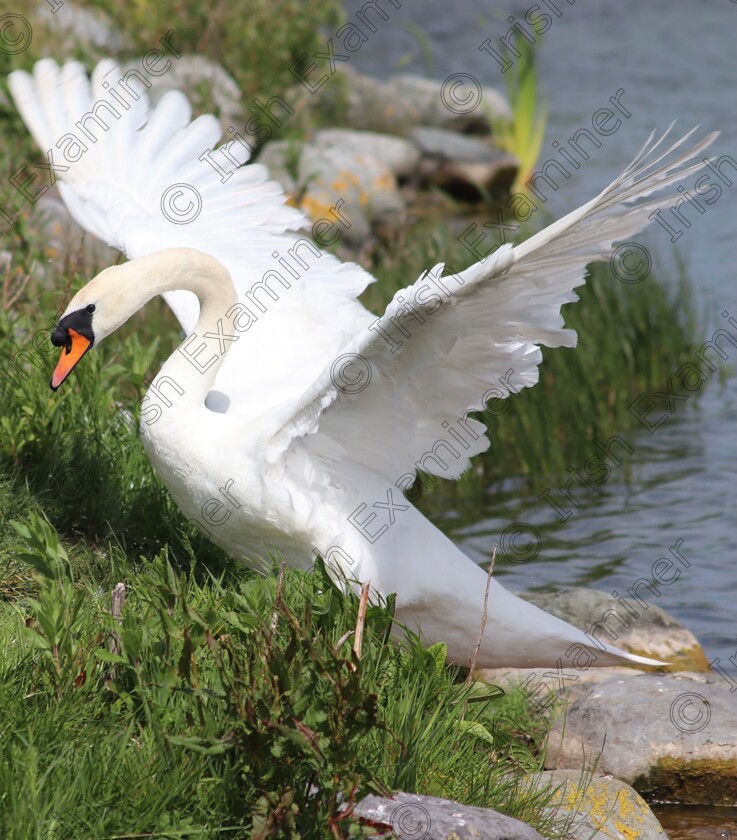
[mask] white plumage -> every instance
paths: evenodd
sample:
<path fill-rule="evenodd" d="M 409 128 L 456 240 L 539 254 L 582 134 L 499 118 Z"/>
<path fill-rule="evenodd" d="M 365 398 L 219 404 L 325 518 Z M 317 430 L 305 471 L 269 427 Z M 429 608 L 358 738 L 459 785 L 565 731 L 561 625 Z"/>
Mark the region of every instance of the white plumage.
<path fill-rule="evenodd" d="M 103 339 L 155 294 L 163 293 L 189 337 L 162 367 L 142 408 L 141 432 L 150 458 L 183 511 L 234 556 L 256 565 L 276 552 L 293 565 L 309 566 L 317 550 L 351 577 L 371 584 L 381 594 L 397 593 L 397 617 L 430 639 L 446 641 L 451 659 L 467 665 L 476 643 L 483 611 L 485 575 L 401 495 L 418 470 L 456 479 L 489 444 L 483 424 L 465 416 L 492 396 L 501 398 L 537 382 L 541 346 L 575 346 L 575 332 L 564 328 L 560 305 L 577 299 L 573 289 L 584 282 L 586 263 L 607 257 L 614 242 L 627 239 L 646 226 L 653 209 L 673 203 L 673 195 L 651 196 L 704 165 L 694 160 L 716 135 L 686 147 L 692 132 L 671 145 L 651 137 L 629 167 L 597 197 L 518 246 L 507 245 L 454 277 L 437 265 L 396 295 L 379 321 L 355 299 L 373 278 L 363 269 L 318 250 L 301 231 L 307 224 L 260 165 L 240 166 L 225 180 L 200 157 L 220 140 L 220 128 L 212 115 L 192 120 L 186 97 L 173 91 L 149 113 L 144 96 L 110 123 L 61 176 L 60 191 L 80 225 L 124 253 L 132 262 L 103 272 L 73 298 L 65 318 L 94 304 L 94 342 Z M 587 660 L 597 666 L 626 660 L 656 664 L 601 643 L 516 597 L 492 580 L 487 623 L 477 665 L 546 666 Z M 100 63 L 89 80 L 80 64 L 42 60 L 31 75 L 16 70 L 10 77 L 11 94 L 39 146 L 60 161 L 73 136 L 84 137 L 76 125 L 97 102 L 110 99 L 101 83 L 120 73 L 111 61 Z M 173 185 L 184 185 L 185 195 L 199 200 L 199 214 L 186 224 L 174 223 L 161 206 Z M 228 152 L 243 164 L 249 155 L 241 144 L 231 144 Z"/>

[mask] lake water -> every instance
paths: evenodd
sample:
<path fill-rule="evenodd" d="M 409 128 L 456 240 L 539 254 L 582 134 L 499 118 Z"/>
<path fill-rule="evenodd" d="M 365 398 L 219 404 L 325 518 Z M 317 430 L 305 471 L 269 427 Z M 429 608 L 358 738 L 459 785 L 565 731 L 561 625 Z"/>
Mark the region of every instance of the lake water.
<path fill-rule="evenodd" d="M 485 563 L 505 526 L 520 521 L 535 525 L 543 537 L 544 552 L 528 565 L 499 564 L 497 574 L 513 590 L 565 585 L 583 585 L 622 592 L 650 572 L 653 563 L 681 539 L 680 550 L 691 565 L 653 600 L 697 634 L 709 657 L 737 674 L 737 618 L 737 520 L 735 504 L 737 389 L 737 351 L 728 344 L 727 378 L 706 383 L 699 401 L 677 402 L 675 414 L 656 432 L 628 432 L 626 438 L 634 450 L 628 482 L 615 475 L 564 523 L 547 503 L 492 487 L 478 505 L 478 521 L 455 533 L 449 520 L 447 530 L 473 558 Z M 700 123 L 704 130 L 723 132 L 708 154 L 713 160 L 724 153 L 736 157 L 737 121 L 734 92 L 737 3 L 726 0 L 692 3 L 663 0 L 574 3 L 555 0 L 560 17 L 547 8 L 552 22 L 547 32 L 537 38 L 541 90 L 550 107 L 542 160 L 556 156 L 554 140 L 563 144 L 617 93 L 631 115 L 546 204 L 555 219 L 594 196 L 628 163 L 652 129 L 664 129 L 675 119 L 683 130 Z M 378 76 L 407 71 L 440 79 L 454 73 L 471 73 L 485 86 L 504 88 L 504 77 L 496 60 L 478 47 L 488 38 L 494 46 L 509 28 L 507 8 L 520 23 L 532 1 L 493 7 L 483 0 L 406 0 L 398 10 L 383 2 L 391 17 L 352 60 L 357 68 Z M 704 341 L 721 325 L 737 334 L 722 315 L 724 311 L 737 322 L 737 202 L 737 182 L 702 214 L 687 213 L 693 223 L 673 245 L 664 230 L 654 225 L 637 239 L 653 252 L 656 266 L 673 266 L 672 249 L 684 260 L 701 312 L 708 323 Z M 346 3 L 350 13 L 363 3 Z"/>

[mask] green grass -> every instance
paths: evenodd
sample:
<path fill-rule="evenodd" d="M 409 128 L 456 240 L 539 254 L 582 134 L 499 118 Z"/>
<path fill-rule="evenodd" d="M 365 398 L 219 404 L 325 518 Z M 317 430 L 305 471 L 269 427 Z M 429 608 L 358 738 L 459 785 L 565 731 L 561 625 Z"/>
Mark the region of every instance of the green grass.
<path fill-rule="evenodd" d="M 545 133 L 547 118 L 547 108 L 540 98 L 538 88 L 538 77 L 536 63 L 536 45 L 529 42 L 519 33 L 515 31 L 514 48 L 520 56 L 514 63 L 509 75 L 505 76 L 507 87 L 506 91 L 512 112 L 510 118 L 494 115 L 487 106 L 486 110 L 496 143 L 499 147 L 516 156 L 519 162 L 519 170 L 510 189 L 511 194 L 528 191 L 525 185 L 533 172 L 538 160 Z"/>
<path fill-rule="evenodd" d="M 7 840 L 43 837 L 56 830 L 65 838 L 138 836 L 177 837 L 323 837 L 372 836 L 350 820 L 336 820 L 341 805 L 367 793 L 403 789 L 491 806 L 535 824 L 549 836 L 556 831 L 541 813 L 545 798 L 521 794 L 513 771 L 537 771 L 541 762 L 529 742 L 542 739 L 544 728 L 528 714 L 520 695 L 503 696 L 489 687 L 467 686 L 445 662 L 442 644 L 425 651 L 415 638 L 403 649 L 387 643 L 392 605 L 368 606 L 361 658 L 352 651 L 359 599 L 338 589 L 320 566 L 313 574 L 286 570 L 280 591 L 275 573 L 263 579 L 238 568 L 214 577 L 193 561 L 188 569 L 172 567 L 165 552 L 135 562 L 116 545 L 65 549 L 52 525 L 34 511 L 14 526 L 19 547 L 13 554 L 28 570 L 28 593 L 0 603 L 0 829 Z M 109 614 L 109 592 L 117 580 L 127 583 L 127 600 L 119 623 Z"/>

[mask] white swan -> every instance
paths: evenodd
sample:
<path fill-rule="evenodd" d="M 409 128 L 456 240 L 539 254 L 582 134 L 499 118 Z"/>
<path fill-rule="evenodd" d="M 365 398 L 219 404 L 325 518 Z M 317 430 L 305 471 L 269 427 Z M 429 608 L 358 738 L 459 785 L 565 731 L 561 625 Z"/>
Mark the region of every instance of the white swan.
<path fill-rule="evenodd" d="M 141 406 L 141 432 L 148 455 L 182 510 L 233 556 L 256 566 L 276 553 L 293 566 L 309 567 L 317 550 L 350 577 L 370 583 L 381 594 L 397 593 L 397 618 L 430 640 L 445 641 L 450 660 L 467 665 L 476 645 L 484 607 L 486 575 L 402 496 L 419 466 L 440 477 L 457 478 L 489 444 L 482 424 L 466 416 L 491 397 L 536 384 L 541 345 L 573 347 L 576 333 L 563 328 L 560 305 L 577 299 L 572 289 L 584 283 L 586 263 L 606 257 L 614 243 L 644 228 L 652 211 L 674 199 L 647 197 L 704 165 L 689 164 L 716 134 L 681 152 L 691 132 L 667 148 L 651 137 L 629 167 L 602 194 L 520 245 L 503 245 L 491 256 L 454 277 L 444 277 L 442 264 L 396 295 L 379 321 L 355 299 L 372 278 L 363 269 L 321 252 L 297 231 L 305 222 L 259 165 L 240 168 L 226 179 L 203 159 L 221 135 L 213 116 L 192 121 L 185 96 L 170 92 L 148 116 L 144 96 L 120 113 L 94 141 L 72 145 L 109 88 L 118 71 L 112 61 L 99 64 L 89 82 L 81 65 L 38 62 L 32 76 L 16 70 L 9 84 L 19 110 L 41 148 L 55 150 L 62 195 L 73 215 L 85 228 L 126 253 L 131 262 L 104 270 L 72 298 L 52 337 L 64 349 L 51 381 L 56 389 L 85 354 L 157 294 L 164 294 L 189 335 L 163 366 Z M 490 588 L 488 618 L 476 664 L 480 667 L 583 667 L 621 663 L 661 664 L 604 644 L 511 594 L 494 580 Z M 181 211 L 196 217 L 178 225 L 161 202 L 178 184 Z M 248 156 L 236 142 L 227 151 L 241 162 Z"/>

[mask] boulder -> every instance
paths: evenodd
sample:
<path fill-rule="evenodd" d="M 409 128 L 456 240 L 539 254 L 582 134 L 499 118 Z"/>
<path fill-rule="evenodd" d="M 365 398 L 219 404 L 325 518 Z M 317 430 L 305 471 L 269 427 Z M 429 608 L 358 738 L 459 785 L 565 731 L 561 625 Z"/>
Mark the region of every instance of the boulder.
<path fill-rule="evenodd" d="M 494 161 L 486 163 L 442 163 L 429 174 L 428 180 L 456 199 L 471 202 L 490 200 L 490 196 L 500 193 L 507 194 L 515 180 L 519 166 L 517 159 L 500 152 Z"/>
<path fill-rule="evenodd" d="M 441 128 L 421 126 L 412 130 L 409 135 L 423 154 L 420 170 L 420 177 L 423 182 L 432 183 L 459 200 L 472 201 L 484 200 L 492 193 L 509 190 L 519 169 L 519 163 L 516 158 L 481 140 Z"/>
<path fill-rule="evenodd" d="M 575 687 L 570 690 L 567 712 L 553 724 L 547 743 L 546 769 L 594 768 L 632 785 L 639 793 L 656 799 L 692 804 L 737 805 L 737 705 L 731 691 L 714 677 L 699 675 L 695 681 L 687 676 L 648 674 Z"/>
<path fill-rule="evenodd" d="M 346 239 L 356 244 L 362 243 L 369 234 L 371 222 L 393 219 L 398 223 L 404 215 L 404 202 L 399 192 L 394 175 L 385 164 L 373 157 L 337 147 L 322 148 L 308 143 L 303 149 L 299 162 L 298 173 L 298 185 L 304 188 L 301 204 L 302 209 L 313 220 L 326 217 L 332 207 L 342 201 L 341 214 L 345 216 L 350 226 L 344 232 Z"/>
<path fill-rule="evenodd" d="M 51 33 L 54 38 L 56 51 L 63 53 L 88 49 L 95 53 L 106 54 L 115 53 L 125 49 L 131 49 L 130 39 L 118 30 L 111 18 L 99 8 L 80 7 L 66 0 L 53 0 L 53 2 L 38 2 L 35 11 L 36 20 Z"/>
<path fill-rule="evenodd" d="M 486 133 L 490 132 L 489 113 L 495 118 L 511 118 L 511 109 L 507 100 L 504 96 L 489 85 L 482 86 L 477 82 L 481 91 L 481 97 L 476 107 L 466 113 L 459 113 L 459 109 L 453 110 L 444 99 L 444 81 L 429 79 L 408 74 L 399 74 L 389 78 L 385 84 L 385 94 L 390 102 L 394 103 L 398 113 L 402 112 L 416 114 L 413 125 L 428 125 L 448 128 L 460 131 L 473 131 Z M 469 86 L 474 82 L 466 77 L 466 96 L 471 93 Z"/>
<path fill-rule="evenodd" d="M 486 134 L 490 133 L 490 117 L 511 117 L 511 109 L 505 97 L 490 86 L 483 87 L 478 105 L 463 113 L 447 107 L 443 100 L 443 80 L 435 80 L 404 74 L 394 76 L 385 81 L 360 73 L 350 65 L 342 64 L 332 79 L 319 89 L 319 95 L 313 95 L 301 85 L 289 92 L 288 100 L 296 103 L 296 111 L 317 110 L 326 118 L 349 128 L 405 136 L 417 125 L 434 126 Z"/>
<path fill-rule="evenodd" d="M 466 136 L 447 129 L 425 126 L 418 126 L 409 132 L 409 137 L 416 145 L 424 156 L 446 161 L 475 164 L 492 162 L 499 154 L 498 150 L 493 149 L 490 145 L 477 138 Z"/>
<path fill-rule="evenodd" d="M 564 702 L 567 696 L 568 690 L 574 686 L 604 682 L 618 677 L 629 678 L 646 673 L 646 671 L 623 666 L 591 667 L 586 670 L 565 670 L 560 675 L 555 668 L 510 668 L 484 669 L 477 671 L 478 678 L 484 682 L 500 687 L 507 693 L 518 692 L 529 701 L 535 711 L 544 714 L 551 712 L 556 706 L 556 701 Z"/>
<path fill-rule="evenodd" d="M 314 137 L 314 143 L 319 146 L 328 147 L 338 147 L 356 154 L 367 154 L 385 164 L 397 178 L 406 178 L 414 173 L 420 161 L 420 151 L 414 143 L 400 137 L 374 132 L 336 128 L 319 130 Z"/>
<path fill-rule="evenodd" d="M 578 770 L 559 770 L 527 776 L 526 783 L 535 788 L 553 790 L 548 808 L 555 818 L 558 826 L 565 825 L 565 836 L 571 840 L 661 840 L 667 840 L 667 835 L 648 805 L 632 787 L 616 779 L 604 777 L 593 777 Z"/>
<path fill-rule="evenodd" d="M 626 600 L 632 612 L 628 611 L 619 601 L 604 591 L 581 588 L 570 588 L 551 593 L 524 593 L 520 596 L 544 610 L 587 632 L 595 628 L 595 637 L 631 652 L 671 663 L 669 671 L 709 671 L 709 664 L 705 652 L 693 634 L 670 615 L 655 604 L 649 603 L 644 607 L 632 598 Z"/>
<path fill-rule="evenodd" d="M 304 144 L 298 141 L 290 140 L 276 140 L 268 142 L 259 152 L 258 162 L 266 166 L 272 179 L 277 181 L 287 194 L 294 196 L 299 192 L 295 176 L 301 151 Z"/>
<path fill-rule="evenodd" d="M 386 833 L 377 835 L 398 840 L 476 840 L 545 840 L 538 832 L 527 824 L 493 810 L 465 805 L 435 797 L 398 792 L 390 798 L 372 795 L 367 796 L 355 805 L 352 816 L 368 823 L 374 828 L 386 827 Z"/>

